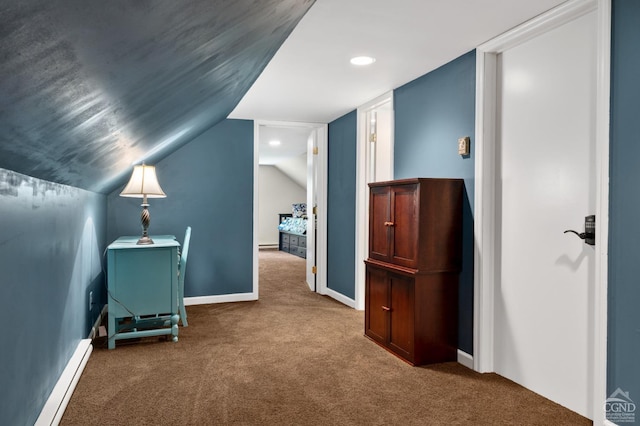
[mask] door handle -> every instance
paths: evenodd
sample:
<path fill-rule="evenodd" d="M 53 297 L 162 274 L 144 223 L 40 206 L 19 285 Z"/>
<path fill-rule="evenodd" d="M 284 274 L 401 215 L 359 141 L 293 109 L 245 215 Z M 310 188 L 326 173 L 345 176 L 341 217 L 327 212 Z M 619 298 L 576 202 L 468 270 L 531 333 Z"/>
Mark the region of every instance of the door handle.
<path fill-rule="evenodd" d="M 384 221 L 384 226 L 388 226 L 389 227 L 394 226 L 394 222 L 386 221 L 385 223 Z"/>
<path fill-rule="evenodd" d="M 580 238 L 585 241 L 586 244 L 591 245 L 595 245 L 595 215 L 585 216 L 585 232 L 581 233 L 573 230 L 567 230 L 563 233 L 573 233 Z"/>

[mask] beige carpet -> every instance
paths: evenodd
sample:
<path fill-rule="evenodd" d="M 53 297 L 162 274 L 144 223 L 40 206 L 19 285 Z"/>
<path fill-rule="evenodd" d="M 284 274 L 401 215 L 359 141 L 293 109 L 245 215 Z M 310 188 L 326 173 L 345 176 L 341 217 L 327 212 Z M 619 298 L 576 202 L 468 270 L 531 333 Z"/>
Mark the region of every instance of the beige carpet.
<path fill-rule="evenodd" d="M 108 351 L 103 340 L 94 342 L 95 348 L 61 423 L 65 425 L 146 425 L 182 424 L 193 425 L 573 425 L 591 424 L 588 420 L 495 374 L 480 375 L 456 363 L 411 367 L 364 337 L 363 314 L 310 291 L 304 282 L 304 260 L 282 252 L 260 251 L 260 301 L 187 307 L 189 327 L 180 329 L 179 342 L 175 343 L 159 338 L 149 338 L 133 342 L 119 341 L 115 350 Z"/>

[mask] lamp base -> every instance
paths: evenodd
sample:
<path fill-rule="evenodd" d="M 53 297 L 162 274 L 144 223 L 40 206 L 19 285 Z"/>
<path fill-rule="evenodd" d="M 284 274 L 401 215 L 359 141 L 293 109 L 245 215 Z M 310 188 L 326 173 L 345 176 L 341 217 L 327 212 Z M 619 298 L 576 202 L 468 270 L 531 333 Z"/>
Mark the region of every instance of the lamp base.
<path fill-rule="evenodd" d="M 137 245 L 145 245 L 154 244 L 153 240 L 148 236 L 143 236 L 137 241 Z"/>
<path fill-rule="evenodd" d="M 148 208 L 149 204 L 146 201 L 146 195 L 142 204 L 143 209 L 141 213 L 141 221 L 143 232 L 141 238 L 138 240 L 137 245 L 145 245 L 154 244 L 153 240 L 148 236 L 148 227 L 150 223 L 150 214 Z"/>

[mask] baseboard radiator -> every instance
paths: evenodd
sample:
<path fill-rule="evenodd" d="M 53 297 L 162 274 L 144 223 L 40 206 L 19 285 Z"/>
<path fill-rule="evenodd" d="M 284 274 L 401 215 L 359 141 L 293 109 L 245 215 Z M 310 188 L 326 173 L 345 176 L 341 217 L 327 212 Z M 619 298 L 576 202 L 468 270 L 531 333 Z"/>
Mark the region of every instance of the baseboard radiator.
<path fill-rule="evenodd" d="M 54 388 L 35 423 L 35 426 L 48 426 L 52 425 L 57 426 L 60 422 L 70 399 L 93 350 L 92 341 L 97 335 L 98 331 L 103 319 L 107 312 L 107 305 L 104 305 L 103 309 L 93 325 L 88 338 L 80 341 L 75 351 L 57 382 Z"/>
<path fill-rule="evenodd" d="M 91 339 L 82 339 L 78 345 L 73 355 L 64 370 L 42 410 L 35 424 L 37 426 L 58 425 L 63 415 L 69 401 L 84 369 L 92 351 Z"/>

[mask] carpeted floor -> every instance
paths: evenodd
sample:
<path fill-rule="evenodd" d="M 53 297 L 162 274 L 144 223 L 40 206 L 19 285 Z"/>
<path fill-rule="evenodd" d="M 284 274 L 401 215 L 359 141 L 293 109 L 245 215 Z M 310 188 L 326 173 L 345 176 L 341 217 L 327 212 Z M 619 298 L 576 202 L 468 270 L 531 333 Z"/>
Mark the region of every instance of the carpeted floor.
<path fill-rule="evenodd" d="M 62 420 L 61 425 L 156 425 L 175 424 L 198 425 L 590 425 L 588 420 L 496 374 L 478 374 L 456 363 L 411 367 L 364 337 L 363 313 L 309 291 L 304 281 L 304 260 L 285 253 L 270 250 L 260 252 L 260 301 L 187 307 L 189 327 L 180 329 L 179 341 L 175 343 L 159 338 L 148 338 L 133 342 L 119 341 L 115 350 L 107 351 L 104 340 L 95 340 L 95 348 Z"/>

